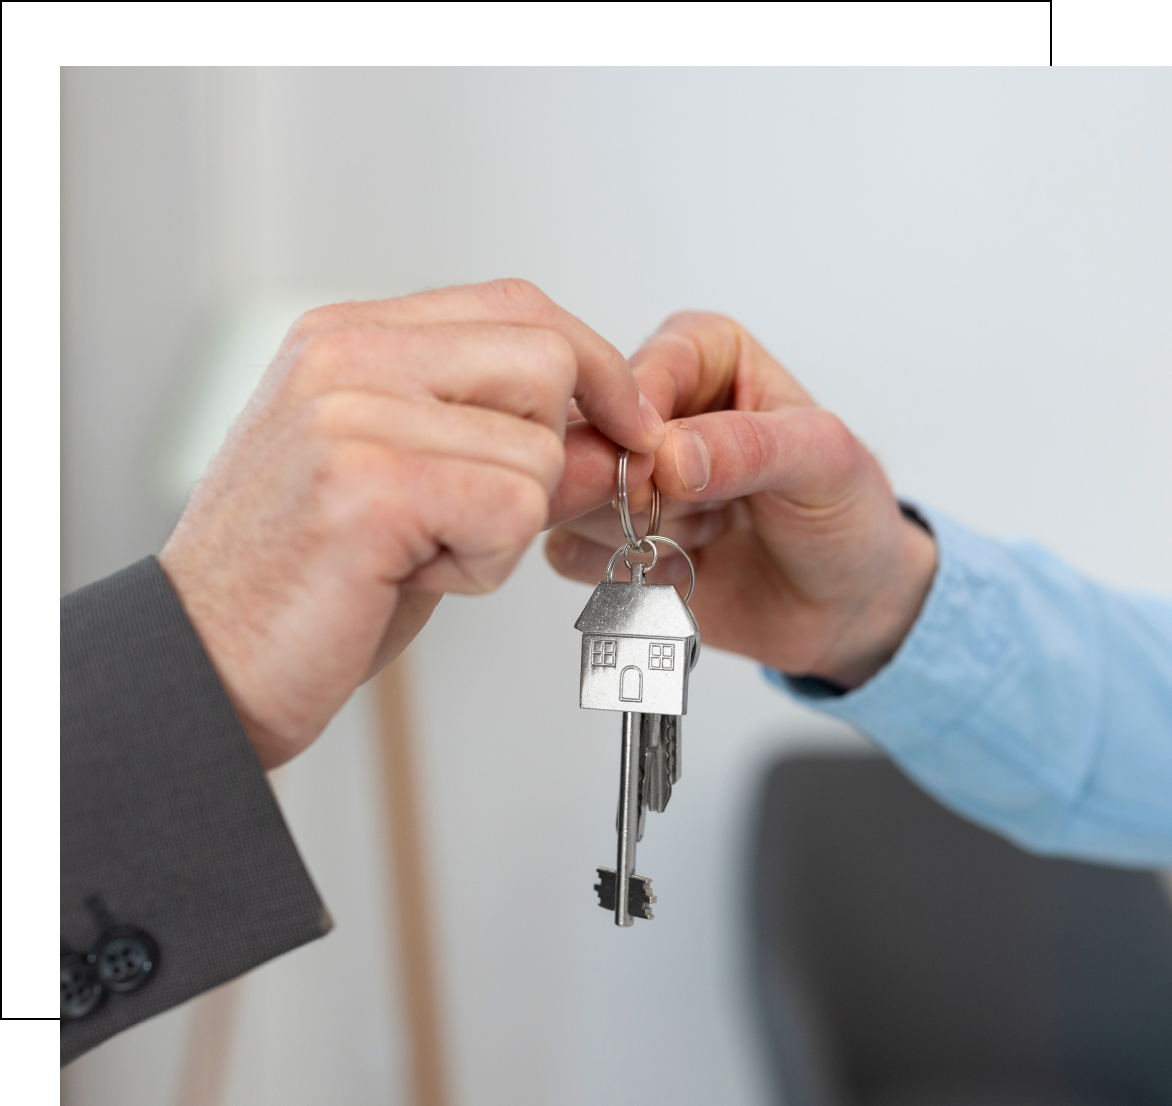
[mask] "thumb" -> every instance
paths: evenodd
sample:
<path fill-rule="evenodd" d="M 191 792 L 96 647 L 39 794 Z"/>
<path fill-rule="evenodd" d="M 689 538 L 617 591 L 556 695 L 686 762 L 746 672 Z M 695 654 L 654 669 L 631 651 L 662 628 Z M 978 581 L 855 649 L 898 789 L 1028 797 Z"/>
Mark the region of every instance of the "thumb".
<path fill-rule="evenodd" d="M 771 411 L 722 411 L 703 414 L 669 422 L 666 441 L 656 454 L 654 478 L 664 497 L 693 502 L 725 500 L 770 491 L 801 506 L 824 507 L 838 502 L 855 487 L 873 462 L 865 448 L 834 414 L 818 407 L 793 406 Z"/>

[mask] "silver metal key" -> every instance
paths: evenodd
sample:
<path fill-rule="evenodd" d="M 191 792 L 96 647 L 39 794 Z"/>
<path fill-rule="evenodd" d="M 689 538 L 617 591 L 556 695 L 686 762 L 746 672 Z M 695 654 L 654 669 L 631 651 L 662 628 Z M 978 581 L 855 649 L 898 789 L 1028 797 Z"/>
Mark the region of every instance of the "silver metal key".
<path fill-rule="evenodd" d="M 614 912 L 616 926 L 631 927 L 634 918 L 652 919 L 650 905 L 656 901 L 649 879 L 635 873 L 636 847 L 643 834 L 647 809 L 662 813 L 681 774 L 681 721 L 687 710 L 688 679 L 700 653 L 700 631 L 686 601 L 670 585 L 649 585 L 644 577 L 658 559 L 658 543 L 671 545 L 687 557 L 694 587 L 694 570 L 687 555 L 675 542 L 651 532 L 643 538 L 635 536 L 626 507 L 625 454 L 620 454 L 618 505 L 628 543 L 612 556 L 604 581 L 598 585 L 574 627 L 582 632 L 580 707 L 622 711 L 622 730 L 616 868 L 597 868 L 599 905 Z M 632 576 L 629 583 L 613 581 L 614 564 L 624 555 Z M 651 531 L 658 523 L 658 491 L 654 495 Z M 649 564 L 629 560 L 637 552 L 651 555 Z"/>

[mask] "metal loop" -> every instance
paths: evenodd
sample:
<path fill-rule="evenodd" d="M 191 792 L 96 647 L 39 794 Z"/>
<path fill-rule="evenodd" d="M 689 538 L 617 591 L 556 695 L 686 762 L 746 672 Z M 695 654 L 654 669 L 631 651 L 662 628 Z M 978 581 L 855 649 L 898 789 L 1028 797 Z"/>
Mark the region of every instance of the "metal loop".
<path fill-rule="evenodd" d="M 630 553 L 643 551 L 642 547 L 650 543 L 653 556 L 650 562 L 643 566 L 643 573 L 649 572 L 659 562 L 657 543 L 669 544 L 684 557 L 689 567 L 690 585 L 684 600 L 685 604 L 689 601 L 695 586 L 695 570 L 691 558 L 681 546 L 671 539 L 656 534 L 660 520 L 661 499 L 658 487 L 653 484 L 653 490 L 648 532 L 642 539 L 635 533 L 630 512 L 627 482 L 627 469 L 630 450 L 619 450 L 618 463 L 616 505 L 618 509 L 626 544 L 615 551 L 608 563 L 605 580 L 613 583 L 613 573 L 619 557 L 624 557 L 624 562 L 634 578 L 634 570 L 629 559 Z"/>
<path fill-rule="evenodd" d="M 695 571 L 693 562 L 685 550 L 673 540 L 660 535 L 649 535 L 639 540 L 637 546 L 624 545 L 618 548 L 608 562 L 605 578 L 606 582 L 613 582 L 614 570 L 619 558 L 632 551 L 637 551 L 639 546 L 648 543 L 655 545 L 662 543 L 672 547 L 683 556 L 689 566 L 690 580 L 689 588 L 684 598 L 685 605 L 689 601 L 695 586 Z M 649 564 L 644 567 L 644 572 L 650 571 L 658 562 L 658 552 L 656 548 L 655 556 Z M 632 569 L 630 563 L 626 561 L 628 569 Z"/>
<path fill-rule="evenodd" d="M 643 548 L 645 544 L 652 557 L 649 562 L 636 562 L 636 564 L 641 565 L 643 572 L 647 572 L 654 568 L 659 558 L 658 549 L 646 538 L 642 538 L 634 548 L 628 546 L 622 547 L 626 554 L 624 562 L 633 579 L 635 570 L 630 560 L 630 553 L 635 552 L 643 553 Z"/>
<path fill-rule="evenodd" d="M 635 532 L 630 511 L 627 478 L 627 472 L 630 450 L 624 449 L 619 451 L 618 462 L 616 505 L 618 510 L 627 547 L 637 549 L 642 539 Z M 660 490 L 653 484 L 652 501 L 648 535 L 654 534 L 658 528 L 660 516 Z"/>
<path fill-rule="evenodd" d="M 643 552 L 642 546 L 647 546 L 652 554 L 652 559 L 643 566 L 644 572 L 648 571 L 658 563 L 658 549 L 646 538 L 641 538 L 635 546 L 627 545 L 620 546 L 611 557 L 608 563 L 605 580 L 613 583 L 613 573 L 619 559 L 623 558 L 628 570 L 634 571 L 629 558 L 633 552 Z"/>
<path fill-rule="evenodd" d="M 655 543 L 661 543 L 669 545 L 683 556 L 689 567 L 690 579 L 689 589 L 684 597 L 685 605 L 689 601 L 695 586 L 695 570 L 693 562 L 687 552 L 675 541 L 660 535 L 649 535 L 643 540 Z"/>

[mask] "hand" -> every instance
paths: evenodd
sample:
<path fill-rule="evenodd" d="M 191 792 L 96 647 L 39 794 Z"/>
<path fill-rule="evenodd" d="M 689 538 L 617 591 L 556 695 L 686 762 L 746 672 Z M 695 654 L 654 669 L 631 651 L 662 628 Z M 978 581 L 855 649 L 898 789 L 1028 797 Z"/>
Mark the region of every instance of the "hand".
<path fill-rule="evenodd" d="M 661 532 L 689 549 L 698 577 L 692 603 L 706 644 L 738 652 L 789 674 L 815 675 L 848 689 L 861 685 L 891 658 L 917 617 L 935 572 L 936 546 L 929 533 L 904 517 L 877 461 L 834 415 L 818 407 L 781 365 L 735 322 L 715 314 L 687 313 L 673 316 L 631 360 L 640 388 L 669 422 L 666 440 L 655 456 L 654 477 L 664 499 Z M 589 583 L 601 579 L 607 560 L 623 540 L 616 512 L 606 505 L 551 533 L 546 555 L 561 574 Z M 689 572 L 681 557 L 662 547 L 653 580 L 686 587 Z M 631 492 L 632 509 L 650 507 L 650 483 Z"/>
<path fill-rule="evenodd" d="M 342 304 L 311 311 L 296 323 L 159 556 L 265 768 L 284 763 L 312 741 L 355 689 L 401 651 L 428 619 L 442 592 L 483 593 L 499 585 L 546 522 L 598 506 L 613 497 L 614 442 L 650 453 L 664 441 L 663 421 L 639 392 L 626 361 L 613 347 L 526 282 L 500 281 L 383 301 Z M 563 472 L 565 423 L 571 399 L 588 421 L 574 426 L 575 477 L 551 517 L 549 500 Z M 649 455 L 640 470 L 644 481 L 652 468 Z"/>

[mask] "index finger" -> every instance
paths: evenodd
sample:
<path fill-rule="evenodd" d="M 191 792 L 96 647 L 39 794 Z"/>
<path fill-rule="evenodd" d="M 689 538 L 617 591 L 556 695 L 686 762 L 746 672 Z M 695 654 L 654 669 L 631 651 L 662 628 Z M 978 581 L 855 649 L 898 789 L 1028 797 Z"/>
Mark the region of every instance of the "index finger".
<path fill-rule="evenodd" d="M 737 321 L 722 315 L 701 312 L 684 312 L 671 316 L 630 360 L 641 389 L 665 418 L 681 418 L 718 410 L 767 411 L 790 405 L 811 406 L 814 401 L 787 372 Z"/>
<path fill-rule="evenodd" d="M 663 419 L 641 393 L 627 361 L 617 349 L 581 321 L 560 307 L 528 280 L 506 279 L 419 293 L 395 299 L 341 304 L 309 313 L 304 324 L 312 328 L 315 316 L 328 314 L 329 325 L 335 326 L 349 322 L 382 325 L 423 325 L 441 323 L 494 323 L 550 329 L 562 335 L 574 350 L 578 368 L 574 397 L 583 416 L 614 442 L 636 452 L 651 453 L 665 441 Z"/>

